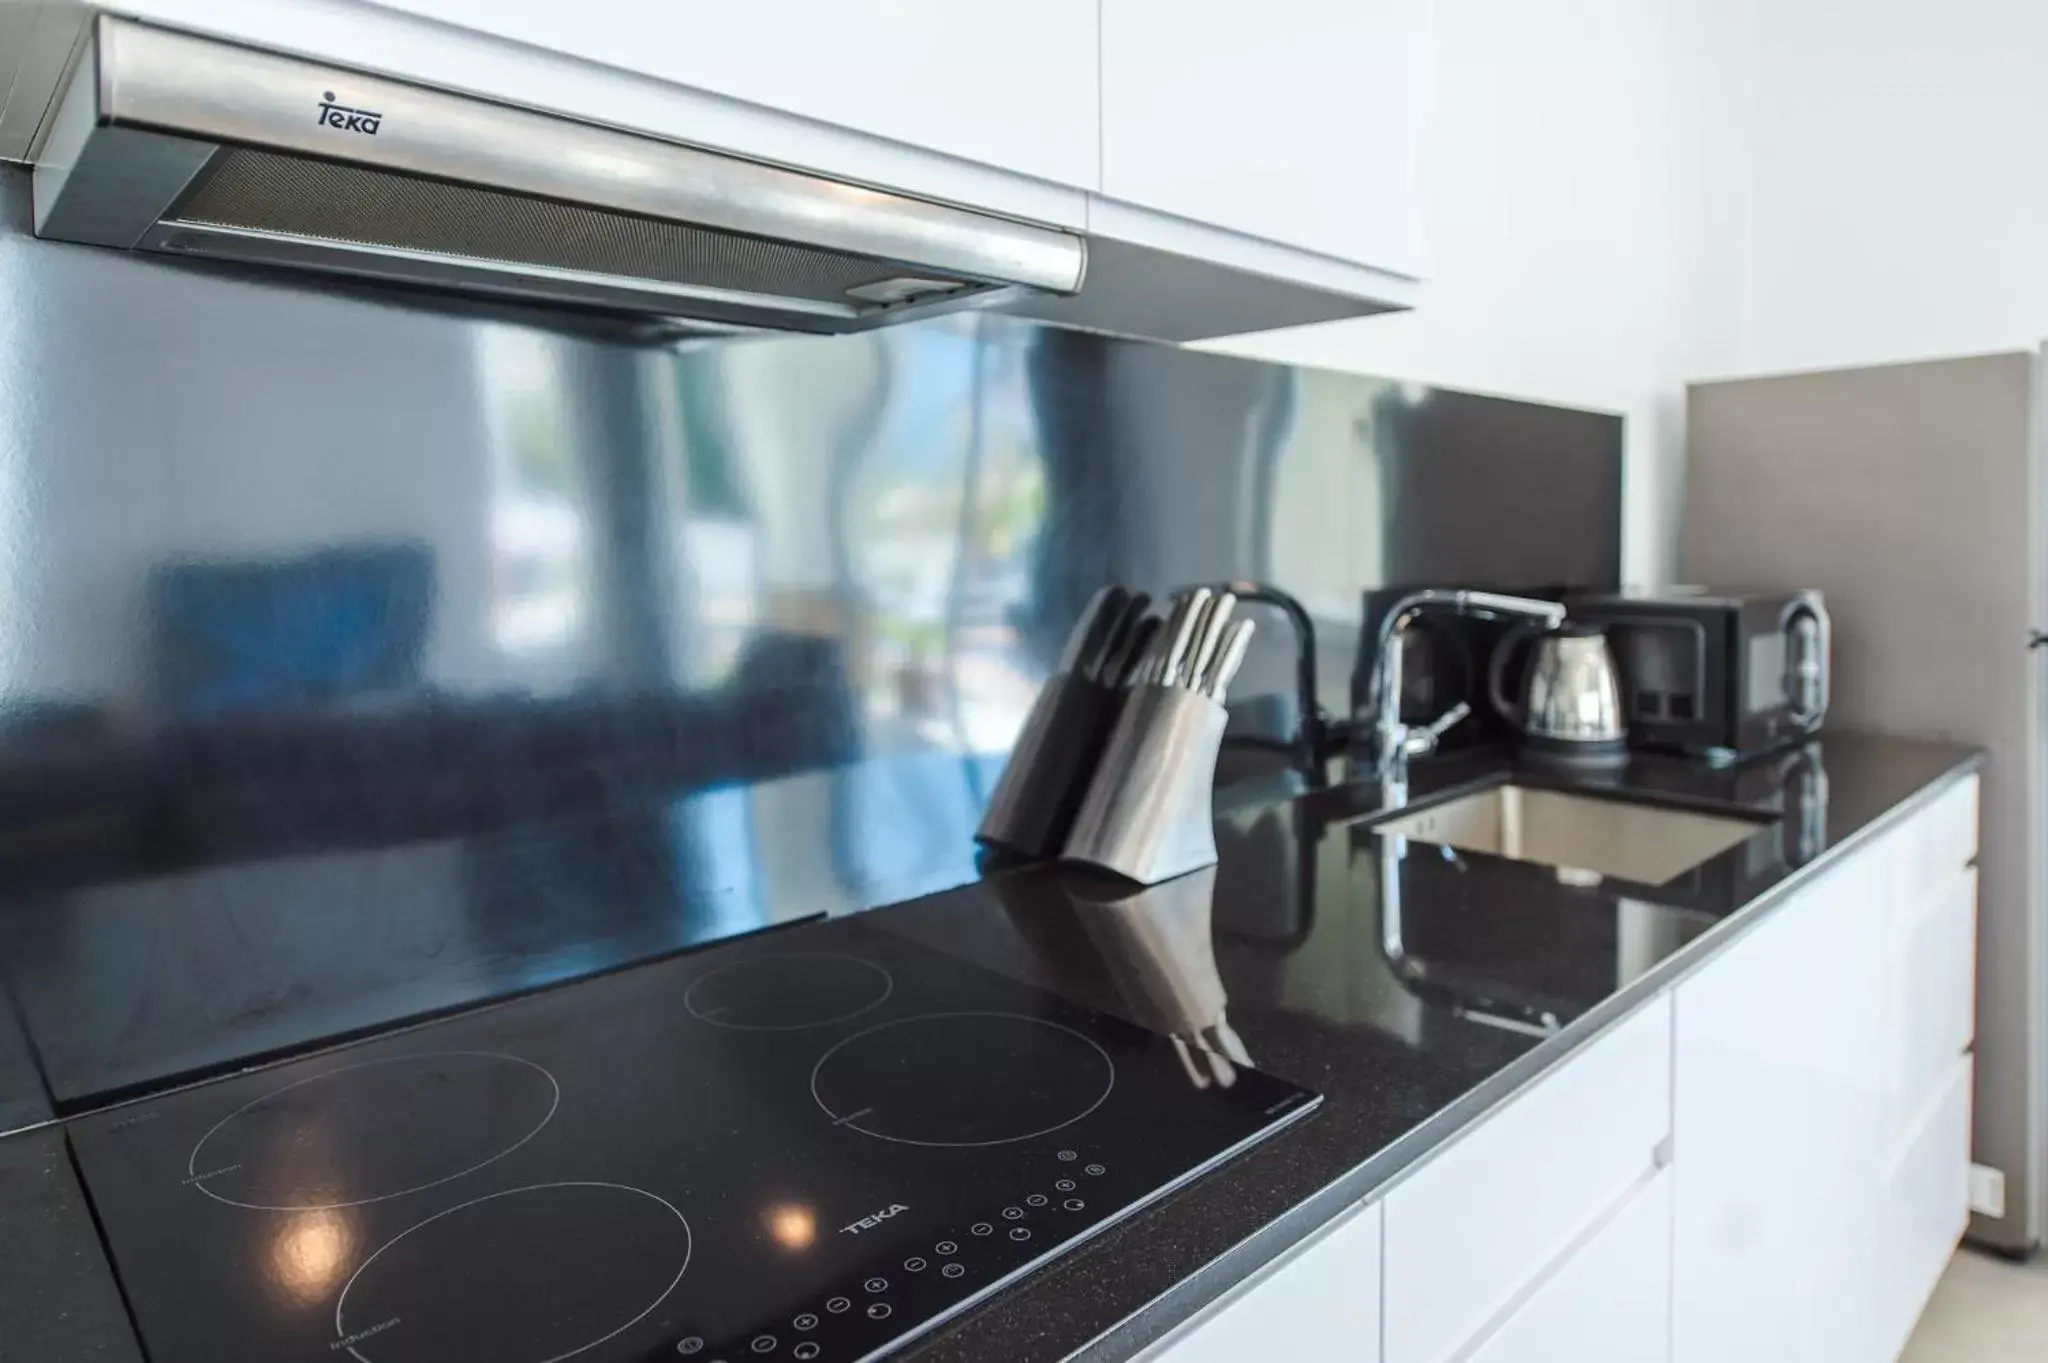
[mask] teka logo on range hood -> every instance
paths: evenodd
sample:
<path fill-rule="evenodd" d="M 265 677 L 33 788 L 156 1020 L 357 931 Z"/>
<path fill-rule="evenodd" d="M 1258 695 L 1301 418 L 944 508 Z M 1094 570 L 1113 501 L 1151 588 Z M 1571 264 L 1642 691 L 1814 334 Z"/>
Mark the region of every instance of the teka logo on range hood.
<path fill-rule="evenodd" d="M 316 122 L 324 126 L 374 136 L 378 133 L 383 114 L 366 109 L 353 108 L 335 103 L 336 96 L 331 90 L 324 93 Z"/>
<path fill-rule="evenodd" d="M 43 238 L 337 273 L 741 329 L 843 333 L 964 307 L 1078 293 L 1088 253 L 1083 239 L 1069 232 L 751 161 L 622 130 L 102 16 L 58 106 L 34 174 L 35 233 Z"/>

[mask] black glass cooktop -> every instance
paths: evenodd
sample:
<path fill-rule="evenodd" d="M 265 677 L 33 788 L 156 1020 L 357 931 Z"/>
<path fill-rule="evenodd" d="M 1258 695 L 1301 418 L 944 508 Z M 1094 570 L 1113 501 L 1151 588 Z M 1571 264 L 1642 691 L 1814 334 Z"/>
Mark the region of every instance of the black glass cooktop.
<path fill-rule="evenodd" d="M 290 1359 L 406 1363 L 790 1359 L 874 1359 L 1314 1107 L 1316 1096 L 1247 1068 L 1198 1088 L 1165 1039 L 854 921 L 810 926 L 647 967 L 311 1059 L 237 1077 L 73 1122 L 73 1147 L 153 1363 L 289 1363 Z"/>

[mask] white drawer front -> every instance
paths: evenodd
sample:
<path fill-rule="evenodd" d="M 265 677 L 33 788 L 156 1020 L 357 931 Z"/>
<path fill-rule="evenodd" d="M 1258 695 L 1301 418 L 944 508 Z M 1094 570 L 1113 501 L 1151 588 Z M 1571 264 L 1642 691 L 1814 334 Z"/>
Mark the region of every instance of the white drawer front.
<path fill-rule="evenodd" d="M 1966 1228 L 1968 1217 L 1968 1169 L 1970 1161 L 1973 1059 L 1965 1056 L 1953 1062 L 1947 1083 L 1923 1114 L 1891 1167 L 1882 1196 L 1884 1212 L 1884 1289 L 1881 1296 L 1886 1357 L 1893 1357 L 1904 1344 Z"/>
<path fill-rule="evenodd" d="M 1579 1248 L 1469 1357 L 1472 1363 L 1664 1363 L 1670 1358 L 1671 1174 L 1667 1169 L 1642 1187 L 1615 1217 Z"/>
<path fill-rule="evenodd" d="M 1146 1363 L 1239 1363 L 1247 1359 L 1310 1359 L 1344 1363 L 1375 1363 L 1379 1359 L 1381 1208 L 1376 1204 L 1347 1214 L 1312 1243 L 1242 1287 L 1145 1356 Z"/>
<path fill-rule="evenodd" d="M 1670 1134 L 1671 1013 L 1668 995 L 1651 1003 L 1467 1134 L 1387 1196 L 1386 1204 L 1385 1342 L 1387 1363 L 1438 1363 L 1453 1358 L 1589 1227 L 1611 1212 L 1653 1168 L 1655 1148 Z"/>
<path fill-rule="evenodd" d="M 1974 773 L 1937 798 L 1929 808 L 1915 815 L 1909 823 L 1918 833 L 1915 854 L 1919 861 L 1923 880 L 1940 878 L 1948 871 L 1970 864 L 1976 857 L 1979 844 L 1979 779 Z"/>
<path fill-rule="evenodd" d="M 1923 1113 L 1930 1099 L 1947 1084 L 1958 1059 L 1969 1047 L 1974 1035 L 1977 928 L 1977 872 L 1962 868 L 1900 905 L 1901 918 L 1888 997 L 1892 1018 L 1893 1134 Z"/>

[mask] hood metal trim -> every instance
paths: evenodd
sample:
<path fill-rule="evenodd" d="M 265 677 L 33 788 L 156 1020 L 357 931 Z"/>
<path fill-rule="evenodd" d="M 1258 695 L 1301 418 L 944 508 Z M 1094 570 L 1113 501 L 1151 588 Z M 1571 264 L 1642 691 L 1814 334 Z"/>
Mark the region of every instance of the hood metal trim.
<path fill-rule="evenodd" d="M 1063 295 L 1078 292 L 1086 266 L 1086 242 L 1068 232 L 825 178 L 616 129 L 210 40 L 104 16 L 65 101 L 78 151 L 38 176 L 38 219 L 57 223 L 49 235 L 92 240 L 60 230 L 66 215 L 39 200 L 84 189 L 95 159 L 93 141 L 130 149 L 129 162 L 166 146 L 210 151 L 210 144 L 244 145 L 806 246 L 981 283 Z M 158 234 L 143 230 L 171 213 L 171 202 L 132 206 L 147 216 L 97 240 L 104 244 L 151 245 Z M 346 246 L 308 241 L 308 263 L 334 269 Z M 814 300 L 761 299 L 767 313 L 817 315 Z M 848 300 L 847 318 L 893 320 L 896 310 Z M 670 312 L 689 293 L 650 280 L 646 288 Z M 636 281 L 609 279 L 614 305 L 629 305 Z M 565 283 L 535 269 L 538 297 Z M 745 310 L 754 301 L 705 299 Z"/>

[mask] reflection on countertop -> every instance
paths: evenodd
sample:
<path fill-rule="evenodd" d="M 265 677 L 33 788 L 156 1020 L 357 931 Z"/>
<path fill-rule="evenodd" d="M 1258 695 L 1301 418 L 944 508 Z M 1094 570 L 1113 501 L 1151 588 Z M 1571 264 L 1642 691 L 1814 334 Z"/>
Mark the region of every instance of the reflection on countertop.
<path fill-rule="evenodd" d="M 1278 805 L 1242 807 L 1220 819 L 1212 896 L 1204 904 L 1197 885 L 1120 900 L 1101 883 L 1055 867 L 1027 871 L 873 914 L 873 922 L 1172 1034 L 1226 1017 L 1232 1044 L 1257 1067 L 1321 1092 L 1326 1105 L 1313 1119 L 1051 1270 L 911 1355 L 922 1363 L 982 1363 L 992 1359 L 1125 1358 L 1344 1207 L 1364 1198 L 1677 974 L 1700 963 L 1800 872 L 1976 765 L 1977 754 L 1959 746 L 1842 733 L 1771 760 L 1725 771 L 1647 757 L 1590 782 L 1635 798 L 1752 816 L 1753 837 L 1661 887 L 1627 884 L 1479 854 L 1459 854 L 1374 833 L 1375 789 L 1343 785 Z M 1476 752 L 1417 766 L 1410 800 L 1426 800 L 1509 781 L 1586 789 L 1587 785 Z M 1206 916 L 1206 944 L 1188 934 Z"/>
<path fill-rule="evenodd" d="M 536 989 L 804 918 L 849 913 L 959 885 L 976 877 L 971 836 L 994 760 L 927 753 L 866 760 L 815 773 L 686 793 L 388 846 L 276 848 L 267 856 L 21 896 L 0 915 L 0 967 L 49 1084 L 47 1098 L 30 1065 L 10 1066 L 8 1035 L 0 1034 L 0 1131 L 94 1106 L 127 1094 Z"/>

